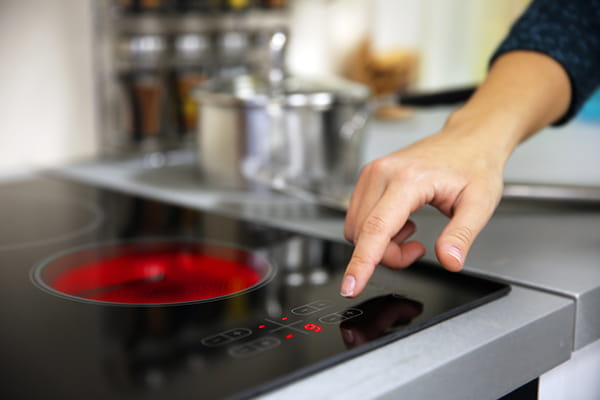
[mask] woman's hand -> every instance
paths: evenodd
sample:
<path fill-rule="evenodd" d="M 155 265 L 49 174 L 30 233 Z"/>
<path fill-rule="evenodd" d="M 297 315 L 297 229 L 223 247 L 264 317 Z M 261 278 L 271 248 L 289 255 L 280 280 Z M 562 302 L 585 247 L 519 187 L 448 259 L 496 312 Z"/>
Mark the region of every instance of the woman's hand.
<path fill-rule="evenodd" d="M 440 132 L 403 149 L 368 164 L 361 173 L 351 199 L 345 225 L 345 237 L 356 246 L 342 283 L 341 294 L 350 297 L 357 296 L 364 288 L 378 262 L 393 268 L 405 268 L 424 254 L 425 247 L 420 243 L 407 240 L 415 230 L 415 225 L 408 219 L 410 214 L 426 204 L 431 204 L 451 219 L 440 235 L 435 246 L 436 255 L 442 265 L 449 270 L 458 271 L 463 267 L 465 258 L 476 237 L 491 217 L 501 197 L 503 186 L 503 168 L 508 158 L 518 144 L 542 128 L 559 119 L 568 110 L 571 99 L 571 87 L 568 75 L 560 64 L 546 55 L 529 51 L 513 51 L 500 56 L 493 64 L 485 80 L 465 105 L 454 112 Z"/>
<path fill-rule="evenodd" d="M 430 204 L 449 217 L 450 221 L 441 234 L 435 246 L 436 254 L 441 264 L 450 271 L 457 271 L 462 268 L 468 251 L 476 237 L 491 217 L 501 197 L 503 187 L 502 174 L 505 156 L 500 154 L 487 154 L 479 145 L 478 141 L 470 140 L 462 133 L 448 125 L 443 131 L 366 165 L 360 175 L 351 199 L 346 219 L 345 237 L 356 246 L 342 283 L 341 295 L 353 298 L 362 291 L 378 263 L 393 268 L 404 268 L 425 254 L 424 244 L 413 241 L 405 241 L 415 232 L 415 224 L 408 219 L 409 215 L 426 204 Z"/>

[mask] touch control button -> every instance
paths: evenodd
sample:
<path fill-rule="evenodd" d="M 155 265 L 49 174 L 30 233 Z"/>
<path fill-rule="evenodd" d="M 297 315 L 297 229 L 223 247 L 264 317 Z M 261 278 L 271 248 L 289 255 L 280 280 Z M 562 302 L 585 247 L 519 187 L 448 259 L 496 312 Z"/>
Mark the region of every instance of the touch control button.
<path fill-rule="evenodd" d="M 236 328 L 202 339 L 201 343 L 208 347 L 216 347 L 221 346 L 240 339 L 248 336 L 252 334 L 252 330 L 245 328 Z"/>
<path fill-rule="evenodd" d="M 237 358 L 245 358 L 270 349 L 276 347 L 281 343 L 280 340 L 274 337 L 267 336 L 262 338 L 256 339 L 250 342 L 232 347 L 229 349 L 229 353 L 232 357 Z"/>
<path fill-rule="evenodd" d="M 319 321 L 323 323 L 330 324 L 335 324 L 344 320 L 344 316 L 337 314 L 333 313 L 335 314 L 330 314 L 319 318 Z"/>
<path fill-rule="evenodd" d="M 298 315 L 307 315 L 312 314 L 319 311 L 319 309 L 308 305 L 304 305 L 304 306 L 297 307 L 291 310 L 292 313 Z"/>
<path fill-rule="evenodd" d="M 230 342 L 232 339 L 228 337 L 221 334 L 220 334 L 202 339 L 201 343 L 206 346 L 211 347 L 215 347 L 223 345 Z"/>
<path fill-rule="evenodd" d="M 258 339 L 250 343 L 254 343 L 259 349 L 266 350 L 275 347 L 280 344 L 280 340 L 277 338 L 268 336 L 260 339 Z"/>
<path fill-rule="evenodd" d="M 292 313 L 298 315 L 307 315 L 315 313 L 324 309 L 331 306 L 331 302 L 324 300 L 318 300 L 295 308 L 291 310 Z"/>
<path fill-rule="evenodd" d="M 339 313 L 335 313 L 329 314 L 319 318 L 319 321 L 326 324 L 334 324 L 345 321 L 349 319 L 357 317 L 363 314 L 362 310 L 354 308 L 349 308 Z"/>
<path fill-rule="evenodd" d="M 332 303 L 326 300 L 318 300 L 311 303 L 310 304 L 310 305 L 319 309 L 320 310 L 330 307 L 332 304 Z"/>
<path fill-rule="evenodd" d="M 244 344 L 246 345 L 242 345 L 234 347 L 229 350 L 229 353 L 232 357 L 239 358 L 247 357 L 252 355 L 259 351 L 257 348 L 249 344 Z"/>
<path fill-rule="evenodd" d="M 341 313 L 341 315 L 343 315 L 345 319 L 348 319 L 356 317 L 363 314 L 363 313 L 361 310 L 353 308 L 350 308 Z"/>
<path fill-rule="evenodd" d="M 252 330 L 245 328 L 236 328 L 225 332 L 222 334 L 234 340 L 237 340 L 248 336 L 252 334 Z"/>

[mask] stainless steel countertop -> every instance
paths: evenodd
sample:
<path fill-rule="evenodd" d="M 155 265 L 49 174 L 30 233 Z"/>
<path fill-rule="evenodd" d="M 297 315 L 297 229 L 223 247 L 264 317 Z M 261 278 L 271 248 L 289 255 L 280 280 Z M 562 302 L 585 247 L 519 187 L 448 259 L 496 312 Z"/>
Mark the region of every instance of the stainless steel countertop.
<path fill-rule="evenodd" d="M 508 161 L 504 173 L 505 181 L 511 183 L 528 183 L 558 185 L 574 185 L 600 188 L 600 158 L 598 154 L 600 147 L 600 124 L 576 120 L 559 128 L 546 128 L 523 143 L 517 148 Z M 420 111 L 412 118 L 405 121 L 391 122 L 373 122 L 369 124 L 369 132 L 364 157 L 365 162 L 377 158 L 431 134 L 441 129 L 452 109 L 448 108 L 433 108 Z"/>
<path fill-rule="evenodd" d="M 576 311 L 574 349 L 579 349 L 600 338 L 600 239 L 600 205 L 593 209 L 553 209 L 549 207 L 524 206 L 512 212 L 508 207 L 501 207 L 480 236 L 467 261 L 467 270 L 521 285 L 565 296 L 576 300 Z"/>

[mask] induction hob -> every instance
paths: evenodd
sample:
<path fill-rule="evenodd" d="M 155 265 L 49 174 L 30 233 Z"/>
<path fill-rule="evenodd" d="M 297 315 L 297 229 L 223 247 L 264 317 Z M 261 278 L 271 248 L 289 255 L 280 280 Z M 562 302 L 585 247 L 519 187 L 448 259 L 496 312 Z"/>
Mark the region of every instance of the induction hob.
<path fill-rule="evenodd" d="M 2 357 L 0 397 L 36 399 L 250 398 L 384 345 L 506 294 L 510 286 L 461 273 L 450 273 L 435 265 L 419 262 L 405 270 L 395 271 L 379 268 L 362 295 L 354 299 L 342 298 L 338 293 L 341 277 L 353 249 L 347 244 L 319 239 L 262 225 L 58 179 L 40 178 L 1 185 L 0 204 L 3 224 L 0 228 L 0 351 Z"/>

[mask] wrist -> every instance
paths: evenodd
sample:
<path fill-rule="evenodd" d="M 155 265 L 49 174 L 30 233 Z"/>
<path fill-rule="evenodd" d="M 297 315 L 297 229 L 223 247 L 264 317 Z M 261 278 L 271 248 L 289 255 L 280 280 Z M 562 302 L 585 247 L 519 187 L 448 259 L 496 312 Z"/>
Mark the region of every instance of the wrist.
<path fill-rule="evenodd" d="M 502 169 L 512 153 L 525 136 L 525 132 L 518 119 L 510 113 L 504 113 L 497 109 L 493 112 L 468 104 L 451 113 L 443 129 L 439 134 L 470 147 L 482 157 L 497 164 Z"/>
<path fill-rule="evenodd" d="M 479 146 L 484 155 L 493 159 L 501 159 L 503 164 L 518 145 L 536 132 L 564 115 L 570 103 L 571 91 L 568 76 L 562 66 L 546 55 L 528 51 L 513 51 L 500 56 L 493 64 L 485 80 L 465 105 L 453 112 L 442 132 L 445 135 L 454 135 L 454 139 L 463 138 L 475 146 Z"/>

